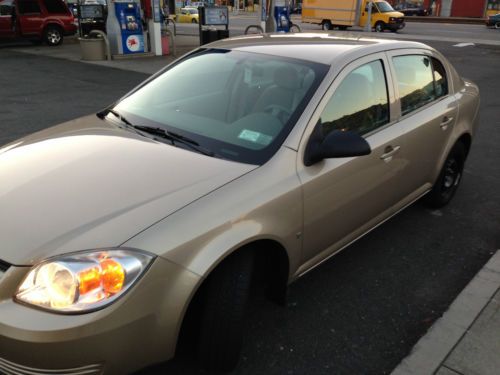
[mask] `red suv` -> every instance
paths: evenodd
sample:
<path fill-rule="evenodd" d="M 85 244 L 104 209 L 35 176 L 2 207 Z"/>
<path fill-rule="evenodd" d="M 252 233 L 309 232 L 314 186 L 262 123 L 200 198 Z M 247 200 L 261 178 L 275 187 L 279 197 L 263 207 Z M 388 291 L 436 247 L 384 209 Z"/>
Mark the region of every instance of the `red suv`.
<path fill-rule="evenodd" d="M 0 0 L 0 38 L 14 38 L 19 37 L 28 38 L 37 41 L 45 41 L 48 45 L 53 46 L 61 44 L 63 40 L 63 35 L 71 35 L 76 33 L 77 27 L 74 22 L 74 18 L 65 3 L 61 0 Z"/>

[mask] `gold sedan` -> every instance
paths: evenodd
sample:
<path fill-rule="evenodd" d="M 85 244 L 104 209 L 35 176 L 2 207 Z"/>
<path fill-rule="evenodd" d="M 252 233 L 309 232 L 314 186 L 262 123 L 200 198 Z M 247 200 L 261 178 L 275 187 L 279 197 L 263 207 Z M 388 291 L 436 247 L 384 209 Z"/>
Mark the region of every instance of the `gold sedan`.
<path fill-rule="evenodd" d="M 422 196 L 432 208 L 444 206 L 452 199 L 460 183 L 468 153 L 478 124 L 479 92 L 477 85 L 461 78 L 439 51 L 420 43 L 359 38 L 341 38 L 326 34 L 262 35 L 221 40 L 192 51 L 101 112 L 49 128 L 0 148 L 0 374 L 125 374 L 174 357 L 178 343 L 190 338 L 200 365 L 210 370 L 229 370 L 237 365 L 242 344 L 246 306 L 251 288 L 262 287 L 277 303 L 285 302 L 287 286 Z"/>

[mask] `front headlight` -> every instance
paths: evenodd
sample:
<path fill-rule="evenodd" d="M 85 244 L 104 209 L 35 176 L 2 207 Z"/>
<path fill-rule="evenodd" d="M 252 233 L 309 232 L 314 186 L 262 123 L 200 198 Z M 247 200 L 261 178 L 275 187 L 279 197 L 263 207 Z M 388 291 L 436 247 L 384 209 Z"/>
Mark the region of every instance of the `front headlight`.
<path fill-rule="evenodd" d="M 153 259 L 153 256 L 140 252 L 125 250 L 104 250 L 85 253 L 71 254 L 48 260 L 34 267 L 28 274 L 16 292 L 15 300 L 32 305 L 59 312 L 72 313 L 88 312 L 102 307 L 114 301 L 135 283 L 134 282 L 143 274 Z"/>

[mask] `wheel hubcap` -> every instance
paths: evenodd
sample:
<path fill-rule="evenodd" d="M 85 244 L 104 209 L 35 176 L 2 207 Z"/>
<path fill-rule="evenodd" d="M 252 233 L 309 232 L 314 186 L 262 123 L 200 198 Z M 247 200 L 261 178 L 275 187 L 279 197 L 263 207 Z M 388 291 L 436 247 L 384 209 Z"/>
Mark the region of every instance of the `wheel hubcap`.
<path fill-rule="evenodd" d="M 452 188 L 458 185 L 459 181 L 460 181 L 461 175 L 457 161 L 453 159 L 449 160 L 446 166 L 446 170 L 443 182 L 443 192 L 446 192 Z"/>
<path fill-rule="evenodd" d="M 57 31 L 53 30 L 52 30 L 48 32 L 47 37 L 50 42 L 50 43 L 55 44 L 59 42 L 60 40 L 60 35 Z"/>

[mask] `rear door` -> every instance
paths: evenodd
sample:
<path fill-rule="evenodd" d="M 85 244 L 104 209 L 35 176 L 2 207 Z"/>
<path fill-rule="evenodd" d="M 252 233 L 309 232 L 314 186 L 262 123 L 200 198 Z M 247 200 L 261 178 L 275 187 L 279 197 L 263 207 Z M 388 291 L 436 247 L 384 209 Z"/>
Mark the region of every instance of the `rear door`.
<path fill-rule="evenodd" d="M 40 35 L 42 30 L 44 17 L 43 17 L 41 8 L 38 0 L 17 0 L 17 12 L 21 34 L 29 36 L 30 35 Z"/>
<path fill-rule="evenodd" d="M 451 93 L 448 79 L 449 75 L 443 64 L 437 56 L 433 56 L 431 51 L 415 50 L 401 50 L 388 53 L 392 71 L 395 78 L 395 90 L 397 94 L 397 108 L 400 112 L 400 125 L 407 138 L 407 144 L 401 155 L 407 160 L 410 173 L 405 183 L 408 189 L 414 186 L 427 187 L 428 190 L 435 181 L 446 146 L 452 134 L 458 114 L 458 107 L 455 97 Z"/>
<path fill-rule="evenodd" d="M 0 0 L 0 38 L 9 38 L 15 36 L 15 16 L 14 9 L 13 0 Z"/>

